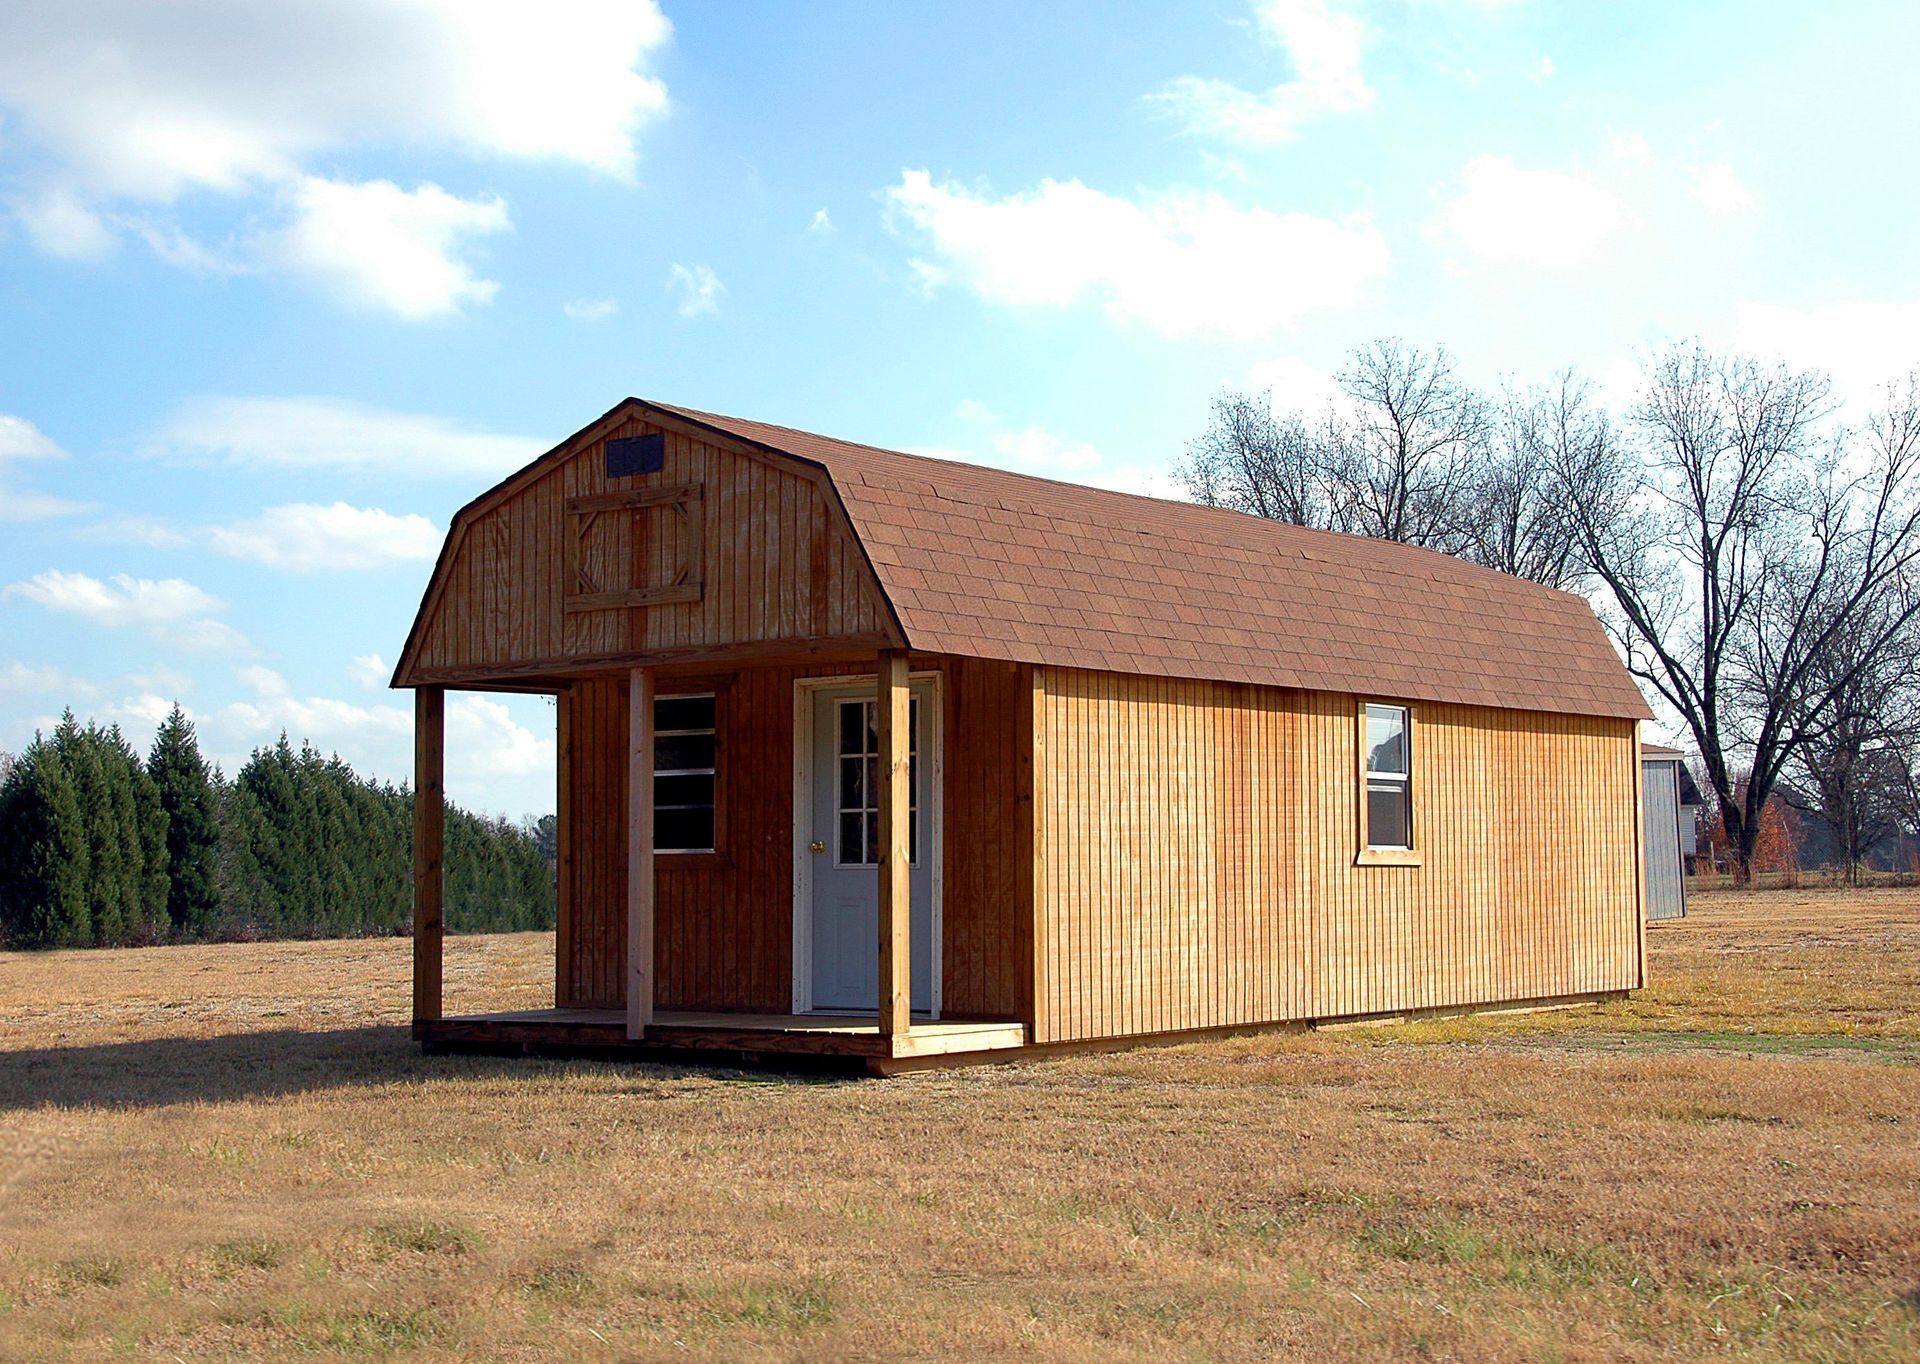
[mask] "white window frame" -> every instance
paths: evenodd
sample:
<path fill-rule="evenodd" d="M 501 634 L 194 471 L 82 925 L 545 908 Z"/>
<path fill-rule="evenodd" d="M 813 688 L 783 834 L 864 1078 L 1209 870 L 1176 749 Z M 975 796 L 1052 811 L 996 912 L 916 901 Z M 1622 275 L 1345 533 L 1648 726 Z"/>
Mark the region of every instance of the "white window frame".
<path fill-rule="evenodd" d="M 839 752 L 836 729 L 835 742 L 836 771 L 830 775 L 835 784 L 835 824 L 830 834 L 833 844 L 834 866 L 835 870 L 861 870 L 877 867 L 877 861 L 848 862 L 843 857 L 841 818 L 849 811 L 838 803 L 840 799 L 838 762 L 850 755 L 877 760 L 878 754 L 845 755 Z M 836 727 L 841 723 L 841 711 L 847 706 L 878 707 L 877 698 L 868 696 L 840 696 L 834 700 Z M 909 817 L 917 835 L 919 818 L 918 781 L 911 781 L 909 787 Z M 922 759 L 917 751 L 917 727 L 911 727 L 909 732 L 911 761 L 909 771 L 914 772 Z M 910 695 L 910 714 L 918 714 L 922 698 Z M 921 865 L 919 857 L 909 857 L 909 868 L 917 870 Z M 918 838 L 910 842 L 917 850 Z M 871 797 L 871 791 L 862 794 Z"/>
<path fill-rule="evenodd" d="M 690 729 L 662 729 L 655 727 L 654 738 L 709 734 L 714 739 L 714 764 L 711 768 L 659 769 L 657 747 L 653 758 L 652 775 L 656 782 L 661 777 L 690 776 L 709 776 L 713 781 L 712 824 L 713 833 L 711 846 L 700 848 L 678 848 L 659 846 L 655 848 L 656 855 L 678 855 L 709 856 L 717 853 L 720 839 L 718 766 L 719 762 L 719 723 L 718 693 L 710 690 L 656 694 L 654 700 L 656 720 L 662 703 L 683 700 L 708 699 L 715 703 L 712 728 Z M 679 805 L 661 805 L 656 798 L 653 807 L 656 816 L 660 809 L 690 809 L 707 807 Z"/>
<path fill-rule="evenodd" d="M 1357 838 L 1356 866 L 1418 866 L 1422 862 L 1419 839 L 1420 825 L 1415 783 L 1417 708 L 1410 702 L 1360 697 L 1356 711 L 1356 782 Z M 1375 845 L 1368 828 L 1369 785 L 1383 780 L 1401 785 L 1406 793 L 1407 842 L 1403 844 Z M 1368 717 L 1370 708 L 1399 711 L 1404 717 L 1403 746 L 1405 754 L 1405 771 L 1394 774 L 1369 770 Z"/>

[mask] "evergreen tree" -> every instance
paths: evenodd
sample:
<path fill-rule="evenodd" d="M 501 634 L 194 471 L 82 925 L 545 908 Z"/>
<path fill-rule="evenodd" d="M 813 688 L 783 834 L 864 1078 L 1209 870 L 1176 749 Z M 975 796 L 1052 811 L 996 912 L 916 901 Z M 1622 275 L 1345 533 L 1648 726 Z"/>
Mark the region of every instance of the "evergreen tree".
<path fill-rule="evenodd" d="M 93 942 L 88 895 L 89 845 L 78 785 L 57 746 L 37 733 L 0 786 L 0 932 L 10 945 L 25 947 L 80 946 Z"/>
<path fill-rule="evenodd" d="M 198 747 L 195 729 L 177 702 L 157 733 L 146 767 L 165 817 L 168 878 L 167 917 L 175 936 L 202 935 L 215 924 L 219 906 L 218 868 L 220 841 L 216 787 Z"/>

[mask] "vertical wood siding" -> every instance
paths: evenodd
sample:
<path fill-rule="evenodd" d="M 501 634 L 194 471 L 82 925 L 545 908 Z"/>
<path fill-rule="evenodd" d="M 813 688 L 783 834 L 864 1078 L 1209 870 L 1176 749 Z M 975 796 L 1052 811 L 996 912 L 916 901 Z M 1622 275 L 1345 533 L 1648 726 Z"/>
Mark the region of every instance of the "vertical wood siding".
<path fill-rule="evenodd" d="M 1636 882 L 1633 722 L 1430 704 L 1416 706 L 1413 793 L 1421 866 L 1357 866 L 1356 697 L 1045 668 L 1035 695 L 1039 966 L 1038 1042 L 1549 997 L 1636 986 L 1639 918 Z"/>
<path fill-rule="evenodd" d="M 656 860 L 656 1004 L 657 1008 L 785 1012 L 791 1004 L 792 785 L 795 679 L 871 672 L 859 665 L 749 668 L 718 676 L 661 674 L 658 693 L 710 689 L 717 695 L 719 853 L 659 856 Z M 910 666 L 942 672 L 945 735 L 943 969 L 944 1015 L 1024 1019 L 1030 1006 L 1031 896 L 1009 832 L 1023 796 L 1015 716 L 1028 694 L 1029 670 L 988 660 L 915 658 Z M 563 1007 L 624 1008 L 626 682 L 611 674 L 578 682 L 560 696 L 563 784 L 561 929 L 557 936 L 556 1002 Z"/>
<path fill-rule="evenodd" d="M 604 439 L 593 441 L 465 525 L 423 622 L 415 666 L 432 674 L 555 667 L 639 651 L 711 648 L 735 644 L 867 637 L 887 630 L 888 618 L 866 563 L 812 473 L 678 433 L 665 432 L 665 464 L 661 472 L 609 482 L 605 476 Z M 581 567 L 603 591 L 671 582 L 693 539 L 689 519 L 666 509 L 603 511 L 583 542 L 565 508 L 569 498 L 684 484 L 701 485 L 704 528 L 698 568 L 703 586 L 699 600 L 589 611 L 565 611 L 570 547 L 578 543 Z M 637 436 L 660 428 L 630 419 L 604 432 L 606 438 Z"/>

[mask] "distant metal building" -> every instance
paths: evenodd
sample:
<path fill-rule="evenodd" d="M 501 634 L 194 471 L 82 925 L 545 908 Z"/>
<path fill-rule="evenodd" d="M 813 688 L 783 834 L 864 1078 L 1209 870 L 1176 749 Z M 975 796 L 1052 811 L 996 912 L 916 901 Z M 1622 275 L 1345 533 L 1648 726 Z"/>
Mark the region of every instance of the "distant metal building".
<path fill-rule="evenodd" d="M 1651 921 L 1684 918 L 1688 864 L 1696 852 L 1701 798 L 1679 750 L 1649 743 L 1642 745 L 1646 918 Z"/>

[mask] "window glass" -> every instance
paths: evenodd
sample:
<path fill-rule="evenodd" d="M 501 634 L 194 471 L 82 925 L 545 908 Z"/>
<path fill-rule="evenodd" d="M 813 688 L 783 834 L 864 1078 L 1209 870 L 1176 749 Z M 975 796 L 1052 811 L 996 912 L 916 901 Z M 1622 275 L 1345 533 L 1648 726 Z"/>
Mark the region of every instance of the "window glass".
<path fill-rule="evenodd" d="M 1409 793 L 1405 782 L 1370 782 L 1367 789 L 1367 822 L 1369 846 L 1379 848 L 1405 848 L 1410 846 L 1410 826 Z"/>
<path fill-rule="evenodd" d="M 1367 769 L 1369 773 L 1383 773 L 1404 775 L 1408 772 L 1406 734 L 1407 711 L 1402 707 L 1367 704 L 1366 712 Z"/>
<path fill-rule="evenodd" d="M 877 701 L 848 698 L 837 703 L 839 766 L 836 791 L 837 826 L 836 863 L 841 866 L 877 865 L 879 852 L 878 815 L 878 762 Z M 912 697 L 909 708 L 909 861 L 918 862 L 918 761 L 919 699 Z"/>
<path fill-rule="evenodd" d="M 657 852 L 712 852 L 716 847 L 716 709 L 714 695 L 660 696 L 655 699 L 654 786 L 654 839 Z"/>

